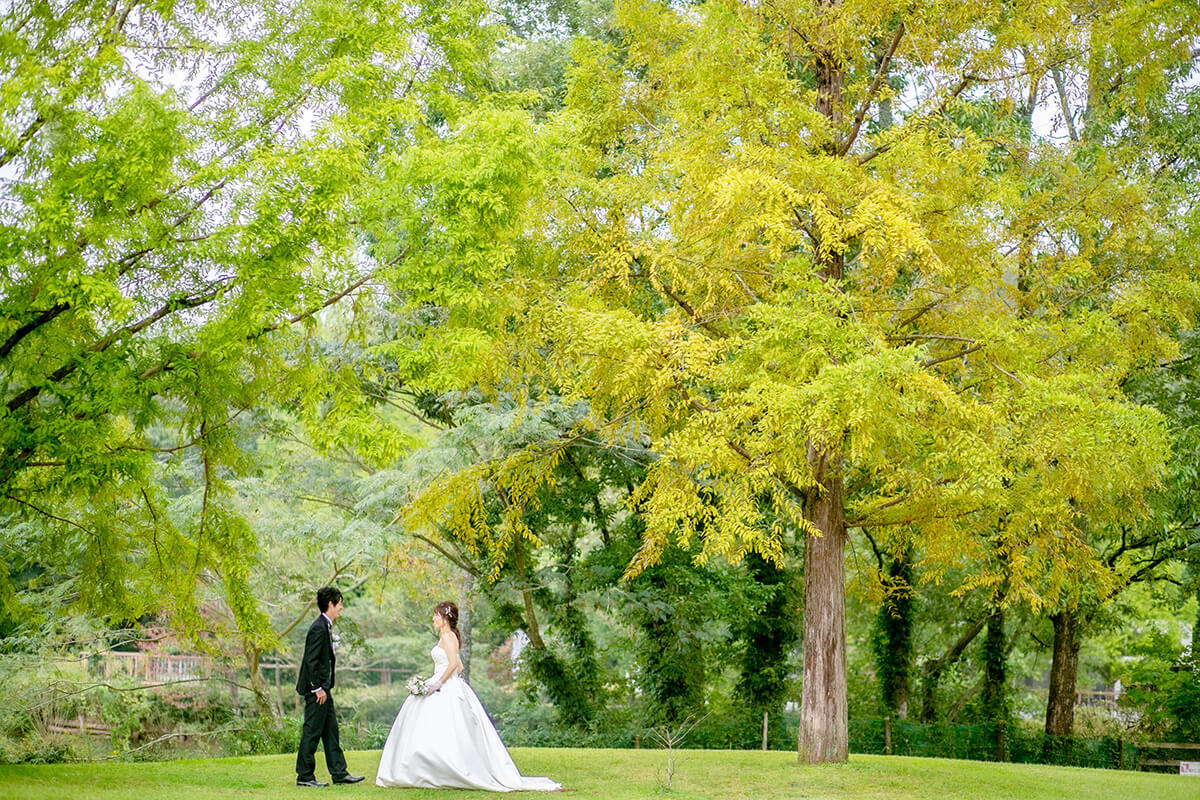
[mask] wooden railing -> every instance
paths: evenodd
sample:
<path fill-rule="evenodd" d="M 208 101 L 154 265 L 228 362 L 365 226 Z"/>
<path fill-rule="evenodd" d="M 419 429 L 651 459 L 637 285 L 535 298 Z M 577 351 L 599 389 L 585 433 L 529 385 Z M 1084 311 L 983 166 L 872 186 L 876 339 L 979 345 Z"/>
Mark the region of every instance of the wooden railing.
<path fill-rule="evenodd" d="M 411 676 L 411 671 L 389 666 L 378 667 L 358 666 L 339 666 L 336 671 L 339 676 L 346 673 L 365 674 L 379 674 L 379 684 L 390 684 L 396 676 L 406 680 Z M 294 683 L 297 666 L 293 664 L 281 663 L 260 663 L 259 668 L 265 677 L 272 674 L 277 677 L 277 683 L 283 674 L 291 675 L 290 680 Z"/>
<path fill-rule="evenodd" d="M 1142 751 L 1150 749 L 1181 751 L 1200 751 L 1200 744 L 1192 743 L 1171 743 L 1149 742 L 1138 746 Z M 1152 759 L 1146 759 L 1139 755 L 1137 768 L 1150 767 L 1174 767 L 1182 773 L 1181 763 L 1187 759 L 1170 760 Z M 1200 752 L 1196 755 L 1200 759 Z M 1196 774 L 1189 772 L 1185 774 Z"/>
<path fill-rule="evenodd" d="M 111 735 L 111 727 L 101 722 L 90 720 L 81 715 L 73 719 L 52 718 L 43 724 L 48 732 L 77 734 L 86 734 L 107 736 Z"/>

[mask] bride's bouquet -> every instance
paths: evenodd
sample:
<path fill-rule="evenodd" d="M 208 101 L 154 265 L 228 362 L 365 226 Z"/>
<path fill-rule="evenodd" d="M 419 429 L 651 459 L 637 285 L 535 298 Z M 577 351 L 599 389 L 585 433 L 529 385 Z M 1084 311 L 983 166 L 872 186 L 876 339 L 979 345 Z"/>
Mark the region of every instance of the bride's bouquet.
<path fill-rule="evenodd" d="M 419 696 L 425 696 L 430 694 L 430 688 L 425 680 L 419 676 L 413 676 L 408 680 L 406 685 L 409 694 Z"/>

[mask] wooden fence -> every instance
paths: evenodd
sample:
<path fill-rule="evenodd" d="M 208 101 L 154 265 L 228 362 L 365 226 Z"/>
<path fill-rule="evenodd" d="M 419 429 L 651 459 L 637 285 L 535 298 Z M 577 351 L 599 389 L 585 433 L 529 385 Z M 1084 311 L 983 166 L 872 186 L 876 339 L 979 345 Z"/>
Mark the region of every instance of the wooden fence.
<path fill-rule="evenodd" d="M 1181 752 L 1200 751 L 1200 744 L 1192 743 L 1165 743 L 1149 742 L 1139 746 L 1142 751 L 1155 749 Z M 1137 765 L 1138 770 L 1148 767 L 1156 768 L 1171 767 L 1182 773 L 1181 761 L 1189 760 L 1181 758 L 1173 760 L 1165 759 L 1147 759 L 1140 755 Z M 1196 757 L 1200 760 L 1200 752 L 1196 752 Z"/>

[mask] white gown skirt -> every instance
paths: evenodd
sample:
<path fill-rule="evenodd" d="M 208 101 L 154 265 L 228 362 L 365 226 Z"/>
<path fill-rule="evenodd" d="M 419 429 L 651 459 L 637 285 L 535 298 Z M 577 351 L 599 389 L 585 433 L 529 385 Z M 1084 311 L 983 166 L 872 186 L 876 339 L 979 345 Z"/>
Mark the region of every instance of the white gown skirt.
<path fill-rule="evenodd" d="M 426 696 L 409 696 L 402 706 L 385 743 L 376 782 L 381 787 L 459 788 L 499 791 L 535 790 L 554 791 L 561 785 L 545 777 L 522 777 L 473 690 L 464 680 L 456 676 L 449 679 L 439 692 Z"/>

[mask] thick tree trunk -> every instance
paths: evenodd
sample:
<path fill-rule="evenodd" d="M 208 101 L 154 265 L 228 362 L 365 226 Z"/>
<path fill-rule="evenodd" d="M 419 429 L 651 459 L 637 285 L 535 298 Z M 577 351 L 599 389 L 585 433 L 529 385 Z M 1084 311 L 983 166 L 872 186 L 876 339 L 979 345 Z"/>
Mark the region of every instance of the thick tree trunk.
<path fill-rule="evenodd" d="M 1007 656 L 1005 626 L 1005 614 L 1003 609 L 997 609 L 988 619 L 984 647 L 984 665 L 983 704 L 986 716 L 994 726 L 995 743 L 994 760 L 999 761 L 1008 761 L 1008 734 L 1009 702 L 1007 684 Z"/>
<path fill-rule="evenodd" d="M 1079 620 L 1077 612 L 1064 610 L 1051 616 L 1054 632 L 1052 660 L 1049 691 L 1045 722 L 1045 734 L 1053 736 L 1068 737 L 1073 734 L 1073 728 L 1079 653 L 1081 643 L 1079 635 Z"/>
<path fill-rule="evenodd" d="M 819 489 L 814 491 L 805 514 L 822 535 L 808 535 L 805 542 L 803 676 L 800 725 L 798 736 L 798 759 L 803 763 L 844 762 L 848 759 L 848 710 L 846 666 L 844 552 L 846 540 L 846 524 L 844 512 L 844 490 L 840 458 L 817 453 L 810 447 L 809 458 L 814 467 Z"/>
<path fill-rule="evenodd" d="M 877 626 L 873 642 L 877 672 L 880 678 L 881 699 L 888 712 L 899 719 L 907 719 L 911 682 L 912 661 L 913 599 L 912 583 L 913 573 L 910 553 L 906 552 L 891 561 L 888 571 L 888 594 L 884 599 L 877 617 Z"/>

